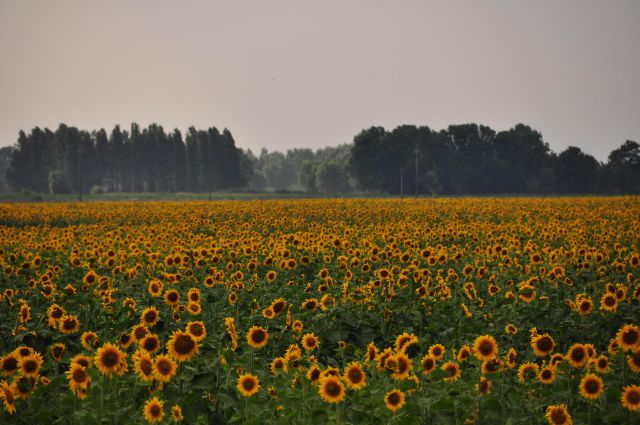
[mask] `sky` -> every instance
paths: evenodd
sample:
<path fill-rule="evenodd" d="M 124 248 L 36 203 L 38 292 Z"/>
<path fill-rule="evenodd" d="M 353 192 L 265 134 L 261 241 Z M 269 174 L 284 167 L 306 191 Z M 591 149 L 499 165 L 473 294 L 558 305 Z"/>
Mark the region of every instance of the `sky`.
<path fill-rule="evenodd" d="M 281 151 L 296 147 L 318 148 L 352 142 L 354 134 L 370 126 L 425 125 L 437 130 L 452 124 L 481 123 L 501 132 L 523 122 L 539 131 L 552 150 L 559 153 L 568 146 L 578 146 L 602 161 L 627 139 L 640 141 L 640 1 L 544 0 L 402 1 L 352 0 L 142 1 L 0 0 L 0 147 L 15 144 L 18 132 L 38 126 L 55 129 L 60 122 L 90 130 L 121 125 L 158 123 L 167 130 L 212 127 L 230 129 L 238 146 L 258 153 L 262 147 Z"/>

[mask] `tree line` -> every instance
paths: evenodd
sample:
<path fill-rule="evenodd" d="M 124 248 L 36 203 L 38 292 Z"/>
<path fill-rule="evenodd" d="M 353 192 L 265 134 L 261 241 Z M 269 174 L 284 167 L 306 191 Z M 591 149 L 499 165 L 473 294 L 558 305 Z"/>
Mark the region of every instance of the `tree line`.
<path fill-rule="evenodd" d="M 244 188 L 250 177 L 250 169 L 242 150 L 236 147 L 232 134 L 226 128 L 220 133 L 214 126 L 203 131 L 190 127 L 184 138 L 178 129 L 166 133 L 162 126 L 151 124 L 146 129 L 133 122 L 128 132 L 116 125 L 109 134 L 103 129 L 91 132 L 62 124 L 54 131 L 36 127 L 28 134 L 20 130 L 17 143 L 11 151 L 6 166 L 6 180 L 9 186 L 17 190 L 26 190 L 39 193 L 86 193 L 92 190 L 108 192 L 208 192 Z"/>
<path fill-rule="evenodd" d="M 21 130 L 15 147 L 0 149 L 0 189 L 27 190 L 40 193 L 86 193 L 90 191 L 121 192 L 203 192 L 240 190 L 263 191 L 297 191 L 311 193 L 347 193 L 360 192 L 397 195 L 476 194 L 543 194 L 640 193 L 640 144 L 629 140 L 610 153 L 606 163 L 600 162 L 577 147 L 571 146 L 558 154 L 552 151 L 539 132 L 524 124 L 518 124 L 509 130 L 497 132 L 486 126 L 475 124 L 452 125 L 437 132 L 425 126 L 401 125 L 390 131 L 378 126 L 363 130 L 354 137 L 353 143 L 321 149 L 296 148 L 283 152 L 262 150 L 259 155 L 237 148 L 232 135 L 227 129 L 220 132 L 213 126 L 203 131 L 190 127 L 184 138 L 178 129 L 168 132 L 155 123 L 143 129 L 133 122 L 128 132 L 117 126 L 108 134 L 104 129 L 89 132 L 62 124 L 54 131 L 36 127 L 28 134 Z"/>

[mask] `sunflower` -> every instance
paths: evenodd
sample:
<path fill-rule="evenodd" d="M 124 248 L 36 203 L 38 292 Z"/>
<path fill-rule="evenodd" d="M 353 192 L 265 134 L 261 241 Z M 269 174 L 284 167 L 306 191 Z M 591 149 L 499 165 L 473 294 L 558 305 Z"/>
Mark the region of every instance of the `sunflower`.
<path fill-rule="evenodd" d="M 611 312 L 616 312 L 618 305 L 618 298 L 613 294 L 608 292 L 603 294 L 600 300 L 600 309 Z"/>
<path fill-rule="evenodd" d="M 19 319 L 21 323 L 26 323 L 31 320 L 30 307 L 28 304 L 25 303 L 21 305 L 19 312 Z"/>
<path fill-rule="evenodd" d="M 92 359 L 88 356 L 83 354 L 78 354 L 72 358 L 70 362 L 70 366 L 72 366 L 76 364 L 81 366 L 85 368 L 87 368 L 91 367 L 92 363 Z"/>
<path fill-rule="evenodd" d="M 640 348 L 639 348 L 634 351 L 628 356 L 627 357 L 627 363 L 631 370 L 635 373 L 640 373 Z"/>
<path fill-rule="evenodd" d="M 79 364 L 75 364 L 65 373 L 67 377 L 69 384 L 70 389 L 72 393 L 76 394 L 80 388 L 85 389 L 91 384 L 91 379 L 85 368 Z"/>
<path fill-rule="evenodd" d="M 155 357 L 153 368 L 153 375 L 155 379 L 161 382 L 167 382 L 175 375 L 177 370 L 177 366 L 173 358 L 167 355 L 159 355 Z"/>
<path fill-rule="evenodd" d="M 174 331 L 171 337 L 167 343 L 167 348 L 169 355 L 176 359 L 177 361 L 181 362 L 190 360 L 194 355 L 198 353 L 198 344 L 194 338 L 188 333 L 181 331 Z"/>
<path fill-rule="evenodd" d="M 417 343 L 418 339 L 414 334 L 410 334 L 405 332 L 397 337 L 394 344 L 395 350 L 399 352 L 403 350 L 407 344 L 412 343 Z"/>
<path fill-rule="evenodd" d="M 640 411 L 640 386 L 636 385 L 631 385 L 624 387 L 623 392 L 621 396 L 621 404 L 629 410 L 634 411 Z"/>
<path fill-rule="evenodd" d="M 388 409 L 394 412 L 398 410 L 403 407 L 405 403 L 405 399 L 404 395 L 401 391 L 397 389 L 393 389 L 387 393 L 384 398 L 385 404 Z"/>
<path fill-rule="evenodd" d="M 163 421 L 164 415 L 164 402 L 155 397 L 151 399 L 146 401 L 143 411 L 143 415 L 145 420 L 150 423 L 158 423 Z"/>
<path fill-rule="evenodd" d="M 274 271 L 269 271 L 266 273 L 266 277 L 269 282 L 273 282 L 276 278 L 277 277 L 277 273 Z"/>
<path fill-rule="evenodd" d="M 640 345 L 640 328 L 634 325 L 629 325 L 627 324 L 620 328 L 616 335 L 616 341 L 619 347 L 624 351 L 629 351 L 633 350 Z"/>
<path fill-rule="evenodd" d="M 246 338 L 248 343 L 251 347 L 255 349 L 259 349 L 263 347 L 267 344 L 269 338 L 269 334 L 267 330 L 261 327 L 254 326 L 249 329 Z"/>
<path fill-rule="evenodd" d="M 18 358 L 16 353 L 10 353 L 0 358 L 0 370 L 4 376 L 8 376 L 12 374 L 18 370 Z"/>
<path fill-rule="evenodd" d="M 539 381 L 543 384 L 550 384 L 554 382 L 555 378 L 555 369 L 550 366 L 546 366 L 539 370 L 538 377 Z"/>
<path fill-rule="evenodd" d="M 134 367 L 134 371 L 139 378 L 143 381 L 152 381 L 154 378 L 154 363 L 149 352 L 140 349 L 132 356 Z"/>
<path fill-rule="evenodd" d="M 165 292 L 164 297 L 165 303 L 171 306 L 176 306 L 180 301 L 180 295 L 178 291 L 174 289 L 170 289 Z"/>
<path fill-rule="evenodd" d="M 133 342 L 133 338 L 129 332 L 123 332 L 120 336 L 118 340 L 118 343 L 121 348 L 125 349 L 129 347 Z"/>
<path fill-rule="evenodd" d="M 188 291 L 187 295 L 188 301 L 196 303 L 200 303 L 201 295 L 200 290 L 196 288 L 190 288 Z"/>
<path fill-rule="evenodd" d="M 2 399 L 5 410 L 10 414 L 14 414 L 16 412 L 15 401 L 17 397 L 15 384 L 9 384 L 5 381 L 3 379 L 0 383 L 0 399 Z"/>
<path fill-rule="evenodd" d="M 458 380 L 461 376 L 461 372 L 460 368 L 458 364 L 453 362 L 446 362 L 441 366 L 441 370 L 447 373 L 447 376 L 442 379 L 446 382 L 454 382 Z"/>
<path fill-rule="evenodd" d="M 487 395 L 491 393 L 492 383 L 491 381 L 487 379 L 483 376 L 481 376 L 480 379 L 479 383 L 475 385 L 477 392 L 481 394 Z"/>
<path fill-rule="evenodd" d="M 144 309 L 141 315 L 141 323 L 148 328 L 155 326 L 159 322 L 160 316 L 158 310 L 154 307 L 149 307 Z"/>
<path fill-rule="evenodd" d="M 307 371 L 306 376 L 309 381 L 313 384 L 317 383 L 320 379 L 322 376 L 322 372 L 320 368 L 315 364 L 313 364 Z M 272 365 L 273 367 L 273 362 Z"/>
<path fill-rule="evenodd" d="M 80 324 L 77 317 L 73 315 L 64 315 L 61 319 L 59 323 L 59 329 L 62 333 L 67 335 L 76 333 L 79 329 Z"/>
<path fill-rule="evenodd" d="M 378 354 L 378 349 L 376 346 L 374 342 L 370 342 L 367 347 L 367 353 L 366 353 L 364 361 L 367 363 L 371 362 L 375 360 Z"/>
<path fill-rule="evenodd" d="M 516 366 L 517 362 L 518 355 L 517 351 L 513 348 L 510 348 L 506 356 L 506 362 L 508 369 L 512 369 Z"/>
<path fill-rule="evenodd" d="M 394 356 L 395 362 L 396 365 L 392 374 L 392 377 L 397 380 L 401 380 L 406 379 L 413 367 L 413 364 L 411 360 L 404 352 L 400 352 Z"/>
<path fill-rule="evenodd" d="M 171 409 L 171 416 L 172 420 L 174 423 L 178 423 L 184 420 L 182 409 L 179 405 L 173 405 Z"/>
<path fill-rule="evenodd" d="M 546 333 L 541 335 L 537 335 L 531 338 L 531 346 L 533 349 L 536 356 L 540 357 L 544 357 L 548 355 L 552 352 L 556 345 L 554 339 L 548 334 Z"/>
<path fill-rule="evenodd" d="M 288 360 L 283 357 L 277 357 L 272 360 L 270 368 L 273 375 L 277 375 L 278 371 L 282 370 L 286 373 L 288 370 L 288 366 L 287 361 Z"/>
<path fill-rule="evenodd" d="M 565 404 L 560 404 L 558 405 L 551 405 L 547 407 L 545 416 L 550 425 L 572 425 L 572 420 L 570 415 Z"/>
<path fill-rule="evenodd" d="M 437 368 L 437 360 L 428 354 L 421 359 L 422 374 L 426 375 L 430 373 Z"/>
<path fill-rule="evenodd" d="M 302 338 L 302 344 L 305 350 L 307 351 L 311 351 L 318 348 L 320 344 L 320 342 L 318 338 L 312 333 L 306 333 Z"/>
<path fill-rule="evenodd" d="M 80 339 L 81 341 L 82 346 L 87 350 L 91 350 L 97 346 L 98 342 L 98 338 L 96 333 L 92 331 L 87 331 L 82 334 Z"/>
<path fill-rule="evenodd" d="M 110 376 L 114 373 L 117 373 L 120 369 L 122 364 L 126 359 L 126 354 L 121 351 L 114 345 L 110 343 L 105 343 L 97 350 L 94 359 L 94 363 L 99 370 L 104 375 Z"/>
<path fill-rule="evenodd" d="M 150 353 L 156 353 L 160 348 L 160 341 L 158 336 L 154 334 L 149 333 L 143 338 L 139 342 L 139 347 Z"/>
<path fill-rule="evenodd" d="M 537 364 L 530 362 L 525 363 L 521 364 L 518 370 L 518 378 L 521 383 L 525 383 L 527 380 L 532 378 L 538 375 L 539 367 Z"/>
<path fill-rule="evenodd" d="M 594 366 L 597 372 L 603 374 L 609 372 L 609 367 L 610 363 L 608 357 L 604 355 L 600 355 L 600 356 L 594 359 L 590 360 L 590 361 Z"/>
<path fill-rule="evenodd" d="M 584 345 L 579 343 L 574 343 L 569 349 L 567 353 L 566 358 L 570 364 L 574 368 L 582 368 L 587 362 L 589 358 L 587 350 Z"/>
<path fill-rule="evenodd" d="M 189 302 L 187 305 L 187 311 L 192 315 L 199 315 L 201 312 L 201 307 L 200 303 L 193 302 Z"/>
<path fill-rule="evenodd" d="M 590 314 L 592 312 L 593 308 L 593 301 L 589 298 L 582 298 L 577 302 L 577 306 L 578 313 L 582 316 L 586 316 Z"/>
<path fill-rule="evenodd" d="M 66 347 L 64 343 L 56 343 L 51 345 L 49 350 L 51 354 L 51 356 L 56 362 L 60 362 L 62 359 L 66 350 Z"/>
<path fill-rule="evenodd" d="M 463 345 L 458 352 L 457 357 L 458 362 L 462 363 L 466 361 L 471 355 L 471 348 L 467 345 Z"/>
<path fill-rule="evenodd" d="M 250 374 L 244 374 L 239 376 L 237 383 L 237 388 L 240 393 L 245 397 L 250 397 L 254 395 L 259 391 L 260 387 L 259 381 L 257 376 Z"/>
<path fill-rule="evenodd" d="M 498 354 L 498 348 L 497 344 L 495 340 L 492 336 L 488 335 L 481 335 L 483 336 L 478 336 L 474 342 L 473 349 L 473 353 L 476 358 L 481 361 L 488 361 L 494 359 Z"/>
<path fill-rule="evenodd" d="M 190 334 L 197 343 L 205 339 L 207 334 L 205 326 L 202 321 L 193 321 L 187 323 L 186 328 L 186 332 Z"/>
<path fill-rule="evenodd" d="M 439 344 L 435 344 L 431 346 L 430 346 L 428 350 L 428 354 L 432 357 L 437 360 L 441 359 L 444 355 L 446 351 L 445 347 L 443 345 Z"/>
<path fill-rule="evenodd" d="M 285 299 L 283 298 L 277 298 L 272 302 L 270 306 L 274 313 L 274 314 L 278 315 L 283 312 L 286 307 L 287 307 L 287 303 Z"/>
<path fill-rule="evenodd" d="M 317 299 L 316 298 L 312 298 L 304 301 L 302 305 L 302 308 L 306 310 L 312 311 L 316 310 L 319 304 Z"/>
<path fill-rule="evenodd" d="M 513 335 L 517 333 L 518 331 L 518 329 L 512 324 L 507 324 L 505 327 L 505 333 L 509 335 Z"/>
<path fill-rule="evenodd" d="M 268 319 L 273 319 L 275 316 L 275 314 L 272 308 L 270 307 L 268 307 L 262 310 L 262 316 Z"/>
<path fill-rule="evenodd" d="M 360 390 L 366 386 L 366 376 L 359 362 L 351 362 L 345 370 L 343 375 L 343 379 L 346 383 L 349 388 L 355 390 Z"/>
<path fill-rule="evenodd" d="M 339 378 L 335 376 L 326 376 L 322 378 L 320 383 L 319 390 L 320 397 L 327 403 L 338 403 L 342 401 L 345 397 L 345 388 L 343 384 Z"/>
<path fill-rule="evenodd" d="M 30 355 L 22 358 L 18 362 L 18 370 L 21 376 L 26 377 L 37 378 L 41 365 L 42 367 L 43 361 L 42 356 L 38 353 L 34 353 Z"/>
<path fill-rule="evenodd" d="M 602 379 L 598 376 L 594 374 L 589 373 L 584 376 L 581 381 L 579 385 L 579 391 L 581 396 L 587 399 L 596 400 L 600 397 L 603 392 L 604 388 Z"/>

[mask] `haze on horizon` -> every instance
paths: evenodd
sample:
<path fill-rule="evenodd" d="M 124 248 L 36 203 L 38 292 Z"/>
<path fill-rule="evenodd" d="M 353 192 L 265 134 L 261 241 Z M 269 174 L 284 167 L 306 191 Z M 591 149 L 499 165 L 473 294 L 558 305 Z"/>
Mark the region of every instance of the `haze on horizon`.
<path fill-rule="evenodd" d="M 366 127 L 381 125 L 389 129 L 402 124 L 426 125 L 438 130 L 450 124 L 476 122 L 503 131 L 520 122 L 536 128 L 556 153 L 573 144 L 602 161 L 627 139 L 640 140 L 640 24 L 640 2 L 632 0 L 606 1 L 404 1 L 400 2 L 342 1 L 205 1 L 175 2 L 163 0 L 91 2 L 71 0 L 53 2 L 0 0 L 0 147 L 14 144 L 20 129 L 27 131 L 36 126 L 55 128 L 62 122 L 89 130 L 138 123 L 145 126 L 156 121 L 166 129 L 214 126 L 231 130 L 238 146 L 258 152 L 262 147 L 282 151 L 296 147 L 317 148 L 351 142 L 354 135 Z"/>

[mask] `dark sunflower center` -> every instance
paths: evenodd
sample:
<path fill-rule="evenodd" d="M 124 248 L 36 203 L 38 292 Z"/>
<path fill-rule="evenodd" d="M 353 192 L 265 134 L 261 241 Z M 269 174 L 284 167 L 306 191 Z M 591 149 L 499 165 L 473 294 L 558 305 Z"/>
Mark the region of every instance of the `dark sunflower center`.
<path fill-rule="evenodd" d="M 142 372 L 146 375 L 150 375 L 152 372 L 152 363 L 151 361 L 147 359 L 143 359 L 140 363 L 140 368 Z"/>
<path fill-rule="evenodd" d="M 109 368 L 112 367 L 116 366 L 119 362 L 119 357 L 118 353 L 113 350 L 109 350 L 102 354 L 102 361 L 105 366 Z"/>
<path fill-rule="evenodd" d="M 134 333 L 134 334 L 137 339 L 141 339 L 145 337 L 147 333 L 146 328 L 137 328 Z"/>
<path fill-rule="evenodd" d="M 8 372 L 13 371 L 17 368 L 17 359 L 14 357 L 9 357 L 4 360 L 4 361 L 2 365 L 2 369 Z"/>
<path fill-rule="evenodd" d="M 594 394 L 598 392 L 600 388 L 599 384 L 596 380 L 592 379 L 593 380 L 587 380 L 585 383 L 585 391 L 589 394 Z"/>
<path fill-rule="evenodd" d="M 622 338 L 623 342 L 628 345 L 635 345 L 637 342 L 639 338 L 638 332 L 632 329 L 630 329 L 623 333 Z"/>
<path fill-rule="evenodd" d="M 550 370 L 547 369 L 541 372 L 543 373 L 541 374 L 542 378 L 546 380 L 546 379 L 550 379 L 552 374 Z"/>
<path fill-rule="evenodd" d="M 182 355 L 191 353 L 195 347 L 195 343 L 193 339 L 188 335 L 180 335 L 176 340 L 175 345 L 175 349 L 177 353 Z"/>
<path fill-rule="evenodd" d="M 63 314 L 61 310 L 60 310 L 57 309 L 52 312 L 52 317 L 56 319 L 60 319 L 61 318 Z"/>
<path fill-rule="evenodd" d="M 145 316 L 145 321 L 150 323 L 156 320 L 156 316 L 155 312 L 147 312 Z"/>
<path fill-rule="evenodd" d="M 80 383 L 84 382 L 87 378 L 87 374 L 84 369 L 80 368 L 76 368 L 74 371 L 72 376 L 74 381 Z"/>
<path fill-rule="evenodd" d="M 202 335 L 203 327 L 198 324 L 192 324 L 189 329 L 190 331 L 193 335 L 198 336 Z"/>
<path fill-rule="evenodd" d="M 605 298 L 605 305 L 606 305 L 610 307 L 616 304 L 616 300 L 614 297 L 610 296 L 609 296 Z"/>
<path fill-rule="evenodd" d="M 538 340 L 536 344 L 538 349 L 543 352 L 549 351 L 552 349 L 553 345 L 550 338 L 548 337 L 543 337 Z"/>
<path fill-rule="evenodd" d="M 580 304 L 580 309 L 583 311 L 588 311 L 590 307 L 590 303 L 585 301 Z"/>
<path fill-rule="evenodd" d="M 37 362 L 33 360 L 28 360 L 24 363 L 23 368 L 26 371 L 24 372 L 30 373 L 35 372 L 37 369 Z"/>
<path fill-rule="evenodd" d="M 157 340 L 154 338 L 146 338 L 144 342 L 144 349 L 148 351 L 154 351 L 158 346 L 158 340 Z"/>
<path fill-rule="evenodd" d="M 359 368 L 354 368 L 350 369 L 348 374 L 349 380 L 353 383 L 357 384 L 361 382 L 363 378 L 363 374 Z"/>
<path fill-rule="evenodd" d="M 337 397 L 341 394 L 342 390 L 339 384 L 333 381 L 329 381 L 325 387 L 326 393 L 332 397 Z"/>
<path fill-rule="evenodd" d="M 168 296 L 169 301 L 172 302 L 176 302 L 178 299 L 178 294 L 176 293 L 169 293 Z"/>
<path fill-rule="evenodd" d="M 571 359 L 575 361 L 576 362 L 580 362 L 584 359 L 586 355 L 586 351 L 582 348 L 575 348 L 571 353 Z"/>
<path fill-rule="evenodd" d="M 243 388 L 247 391 L 250 391 L 254 389 L 255 385 L 253 379 L 247 378 L 249 379 L 244 379 L 242 383 Z"/>
<path fill-rule="evenodd" d="M 152 417 L 156 417 L 160 416 L 161 412 L 160 406 L 159 406 L 155 404 L 150 407 L 150 413 Z"/>
<path fill-rule="evenodd" d="M 394 392 L 388 396 L 388 403 L 393 406 L 395 406 L 399 404 L 400 402 L 400 396 L 398 393 Z"/>
<path fill-rule="evenodd" d="M 492 353 L 493 349 L 493 348 L 492 344 L 488 341 L 484 341 L 480 344 L 479 349 L 480 353 L 484 355 L 488 355 Z"/>
<path fill-rule="evenodd" d="M 315 369 L 311 372 L 310 376 L 312 381 L 317 381 L 315 380 L 319 379 L 320 374 L 320 370 L 316 369 Z"/>
<path fill-rule="evenodd" d="M 171 365 L 168 361 L 164 360 L 157 361 L 156 368 L 161 375 L 168 375 L 171 371 Z"/>
<path fill-rule="evenodd" d="M 423 366 L 425 370 L 430 370 L 432 369 L 434 365 L 434 361 L 432 359 L 428 358 L 423 362 Z"/>
<path fill-rule="evenodd" d="M 265 332 L 259 329 L 256 329 L 252 334 L 252 338 L 253 342 L 258 343 L 260 343 L 264 341 L 266 337 Z"/>
<path fill-rule="evenodd" d="M 480 392 L 484 393 L 487 392 L 488 388 L 488 383 L 486 381 L 482 381 L 479 386 Z"/>
<path fill-rule="evenodd" d="M 605 369 L 608 365 L 608 364 L 607 360 L 603 359 L 600 359 L 598 362 L 598 367 L 601 369 Z"/>
<path fill-rule="evenodd" d="M 63 325 L 64 329 L 69 330 L 71 330 L 75 328 L 75 321 L 72 319 L 68 319 L 64 321 Z"/>
<path fill-rule="evenodd" d="M 449 365 L 446 370 L 449 372 L 450 376 L 455 376 L 456 372 L 456 367 L 452 365 Z"/>
<path fill-rule="evenodd" d="M 273 305 L 273 309 L 274 313 L 278 314 L 279 313 L 283 310 L 284 306 L 284 303 L 282 302 L 278 302 Z"/>
<path fill-rule="evenodd" d="M 560 425 L 565 423 L 567 419 L 566 415 L 563 410 L 559 409 L 554 409 L 551 414 L 551 418 L 554 424 Z"/>
<path fill-rule="evenodd" d="M 640 404 L 640 392 L 638 391 L 632 391 L 628 393 L 626 398 L 628 403 L 631 405 L 635 405 Z"/>

